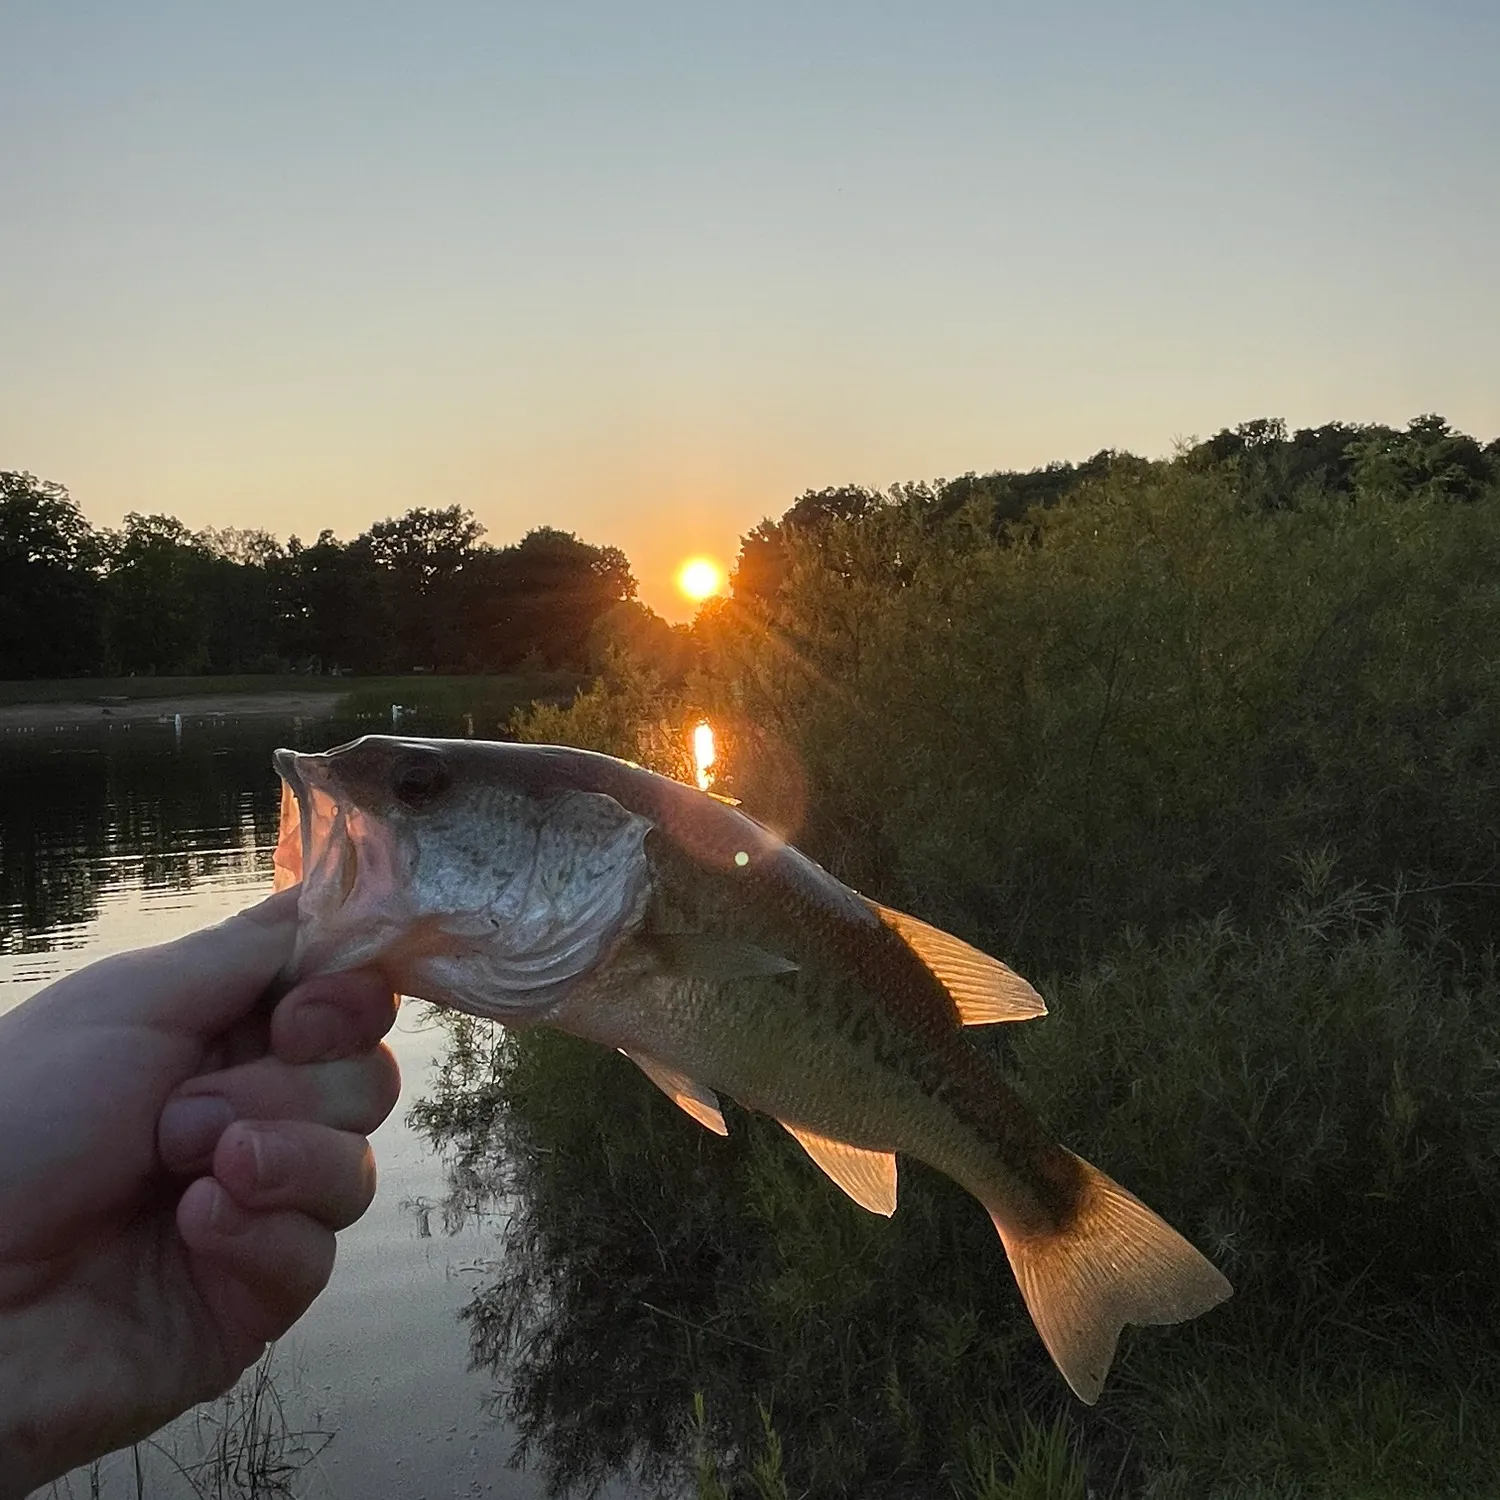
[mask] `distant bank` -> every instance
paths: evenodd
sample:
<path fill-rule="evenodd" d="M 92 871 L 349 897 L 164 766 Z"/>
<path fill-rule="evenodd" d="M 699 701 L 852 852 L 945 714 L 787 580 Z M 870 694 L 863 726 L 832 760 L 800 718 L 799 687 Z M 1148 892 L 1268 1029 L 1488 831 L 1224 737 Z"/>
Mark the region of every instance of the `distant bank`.
<path fill-rule="evenodd" d="M 180 714 L 185 718 L 296 716 L 312 718 L 382 712 L 397 703 L 422 713 L 476 716 L 487 733 L 502 725 L 514 709 L 535 701 L 565 701 L 585 679 L 557 671 L 468 677 L 425 675 L 360 678 L 335 678 L 288 675 L 58 679 L 0 682 L 0 730 L 63 727 L 116 721 L 154 721 Z"/>
<path fill-rule="evenodd" d="M 112 704 L 96 700 L 0 704 L 0 729 L 66 727 L 110 721 L 152 721 L 181 714 L 186 719 L 213 716 L 240 717 L 279 716 L 330 717 L 343 694 L 329 691 L 303 691 L 299 692 L 204 694 L 132 699 Z"/>

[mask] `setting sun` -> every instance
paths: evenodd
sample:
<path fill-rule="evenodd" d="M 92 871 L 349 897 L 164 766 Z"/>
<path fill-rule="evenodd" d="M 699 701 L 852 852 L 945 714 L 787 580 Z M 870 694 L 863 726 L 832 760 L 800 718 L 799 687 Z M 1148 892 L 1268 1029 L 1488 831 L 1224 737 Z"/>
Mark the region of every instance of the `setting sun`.
<path fill-rule="evenodd" d="M 687 598 L 700 602 L 722 591 L 725 583 L 725 573 L 718 563 L 708 557 L 695 557 L 684 562 L 677 573 L 677 587 Z"/>

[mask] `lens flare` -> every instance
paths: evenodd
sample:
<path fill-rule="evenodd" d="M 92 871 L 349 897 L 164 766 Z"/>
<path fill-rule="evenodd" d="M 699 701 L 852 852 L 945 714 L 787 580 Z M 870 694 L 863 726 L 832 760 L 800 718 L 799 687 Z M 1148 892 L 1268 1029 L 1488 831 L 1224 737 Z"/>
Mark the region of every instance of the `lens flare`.
<path fill-rule="evenodd" d="M 693 730 L 693 746 L 697 784 L 701 790 L 708 790 L 714 778 L 713 768 L 716 760 L 716 752 L 714 736 L 711 725 L 706 720 L 699 723 Z"/>

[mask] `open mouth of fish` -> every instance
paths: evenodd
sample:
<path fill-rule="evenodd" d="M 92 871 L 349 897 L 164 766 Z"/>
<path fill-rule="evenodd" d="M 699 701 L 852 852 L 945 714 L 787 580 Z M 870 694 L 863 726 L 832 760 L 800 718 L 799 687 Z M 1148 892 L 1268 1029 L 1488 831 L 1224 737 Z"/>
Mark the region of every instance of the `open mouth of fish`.
<path fill-rule="evenodd" d="M 273 858 L 276 891 L 300 883 L 299 913 L 304 920 L 294 967 L 302 972 L 329 961 L 332 947 L 340 948 L 341 967 L 371 955 L 378 947 L 379 930 L 388 924 L 398 887 L 392 841 L 378 823 L 353 804 L 336 796 L 324 756 L 279 749 L 272 758 L 283 783 L 278 840 Z M 306 951 L 315 940 L 319 953 Z M 358 929 L 363 937 L 350 943 Z"/>

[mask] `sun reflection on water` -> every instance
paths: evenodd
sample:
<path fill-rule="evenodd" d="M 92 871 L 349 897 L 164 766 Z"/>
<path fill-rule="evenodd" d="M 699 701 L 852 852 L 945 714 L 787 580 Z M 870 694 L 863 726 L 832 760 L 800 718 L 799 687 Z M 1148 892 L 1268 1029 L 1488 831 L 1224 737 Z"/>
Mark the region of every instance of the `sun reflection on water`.
<path fill-rule="evenodd" d="M 708 790 L 715 778 L 716 750 L 713 730 L 708 720 L 698 722 L 693 731 L 693 747 L 697 785 L 702 790 Z"/>

